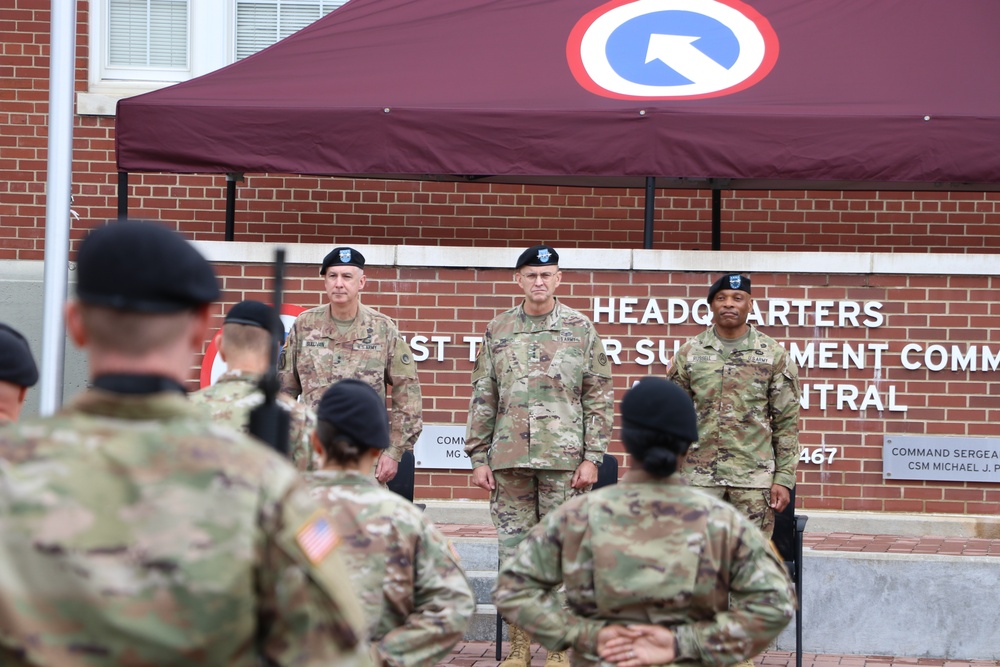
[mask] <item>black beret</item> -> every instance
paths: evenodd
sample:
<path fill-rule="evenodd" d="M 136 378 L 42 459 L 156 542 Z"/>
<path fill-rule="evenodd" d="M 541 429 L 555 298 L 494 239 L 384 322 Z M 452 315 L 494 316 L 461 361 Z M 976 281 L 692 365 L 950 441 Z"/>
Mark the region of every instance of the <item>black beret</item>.
<path fill-rule="evenodd" d="M 710 288 L 708 294 L 708 302 L 711 303 L 717 293 L 723 289 L 738 290 L 751 294 L 751 281 L 749 277 L 736 273 L 729 273 L 719 278 Z"/>
<path fill-rule="evenodd" d="M 28 343 L 24 336 L 13 328 L 5 324 L 0 323 L 0 380 L 23 387 L 31 387 L 37 383 L 39 376 L 37 367 Z"/>
<path fill-rule="evenodd" d="M 251 300 L 246 300 L 234 305 L 228 312 L 224 320 L 225 324 L 233 323 L 258 327 L 270 331 L 275 331 L 279 319 L 273 307 L 262 302 Z"/>
<path fill-rule="evenodd" d="M 321 276 L 325 275 L 328 268 L 332 266 L 345 266 L 343 265 L 355 266 L 363 269 L 365 265 L 365 259 L 363 255 L 355 249 L 348 247 L 338 247 L 326 255 L 323 261 L 320 272 Z"/>
<path fill-rule="evenodd" d="M 693 403 L 688 394 L 676 384 L 663 378 L 652 376 L 648 376 L 643 378 L 626 393 L 621 403 L 621 415 L 623 426 L 631 426 L 672 436 L 688 443 L 696 441 L 698 437 L 697 419 Z"/>
<path fill-rule="evenodd" d="M 390 445 L 388 417 L 385 402 L 371 386 L 359 380 L 353 379 L 344 379 L 335 383 L 324 392 L 316 410 L 317 418 L 330 423 L 340 431 L 360 444 L 379 449 L 387 449 Z"/>
<path fill-rule="evenodd" d="M 92 230 L 81 243 L 77 255 L 77 296 L 82 302 L 121 310 L 154 313 L 176 312 L 213 302 L 219 297 L 219 286 L 213 269 L 206 259 L 178 233 L 154 222 L 125 220 L 112 222 Z"/>
<path fill-rule="evenodd" d="M 559 256 L 555 249 L 547 245 L 536 245 L 527 249 L 518 257 L 515 270 L 517 270 L 524 266 L 549 266 L 558 264 Z"/>

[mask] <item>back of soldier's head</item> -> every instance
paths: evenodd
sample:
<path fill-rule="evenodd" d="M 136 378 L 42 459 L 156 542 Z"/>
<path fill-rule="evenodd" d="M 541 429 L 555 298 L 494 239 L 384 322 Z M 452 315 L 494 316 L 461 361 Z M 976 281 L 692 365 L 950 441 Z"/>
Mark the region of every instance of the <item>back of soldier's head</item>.
<path fill-rule="evenodd" d="M 14 328 L 4 323 L 0 323 L 0 382 L 4 382 L 16 387 L 29 388 L 35 385 L 39 378 L 38 369 L 28 343 L 24 336 Z"/>
<path fill-rule="evenodd" d="M 621 403 L 622 438 L 626 451 L 636 459 L 644 470 L 656 477 L 666 477 L 676 472 L 679 457 L 686 453 L 690 444 L 698 439 L 697 419 L 692 400 L 685 391 L 675 384 L 663 378 L 647 376 L 634 385 L 625 395 Z"/>
<path fill-rule="evenodd" d="M 221 350 L 231 368 L 240 361 L 251 361 L 257 364 L 270 362 L 275 341 L 274 334 L 281 331 L 280 320 L 273 307 L 259 301 L 247 300 L 236 304 L 228 311 L 222 327 Z"/>
<path fill-rule="evenodd" d="M 77 297 L 92 344 L 128 355 L 140 355 L 165 344 L 182 334 L 185 314 L 206 306 L 218 298 L 219 289 L 214 270 L 204 257 L 178 233 L 154 222 L 124 220 L 111 222 L 91 230 L 80 245 L 77 255 Z"/>
<path fill-rule="evenodd" d="M 317 436 L 327 455 L 342 463 L 358 459 L 368 449 L 388 449 L 390 445 L 389 425 L 385 402 L 372 387 L 357 379 L 345 379 L 337 382 L 325 391 L 317 407 Z"/>

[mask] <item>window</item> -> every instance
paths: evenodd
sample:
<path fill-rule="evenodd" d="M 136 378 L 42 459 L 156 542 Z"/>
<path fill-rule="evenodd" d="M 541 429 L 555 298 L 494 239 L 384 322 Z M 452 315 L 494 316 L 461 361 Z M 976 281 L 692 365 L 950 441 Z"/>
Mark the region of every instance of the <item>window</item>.
<path fill-rule="evenodd" d="M 236 0 L 236 37 L 235 60 L 242 59 L 300 30 L 344 4 L 347 0 Z"/>
<path fill-rule="evenodd" d="M 188 67 L 188 39 L 189 31 L 188 0 L 109 0 L 109 19 L 107 65 L 109 69 L 120 68 L 125 71 L 134 68 L 149 69 L 154 68 L 169 71 L 186 71 Z"/>
<path fill-rule="evenodd" d="M 116 100 L 202 75 L 246 57 L 301 29 L 344 4 L 347 0 L 91 0 L 90 7 L 89 91 L 77 96 L 77 114 L 113 115 Z"/>

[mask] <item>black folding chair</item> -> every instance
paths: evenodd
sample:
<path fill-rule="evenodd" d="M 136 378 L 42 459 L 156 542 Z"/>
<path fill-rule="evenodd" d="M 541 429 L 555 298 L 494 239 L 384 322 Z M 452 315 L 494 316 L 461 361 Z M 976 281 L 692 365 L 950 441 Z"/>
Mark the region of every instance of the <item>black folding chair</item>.
<path fill-rule="evenodd" d="M 618 483 L 618 463 L 617 458 L 605 452 L 602 462 L 598 467 L 598 477 L 591 490 L 595 490 L 605 486 Z M 496 614 L 496 643 L 495 657 L 497 661 L 502 660 L 502 637 L 503 621 L 499 610 Z M 498 572 L 500 564 L 498 555 Z"/>
<path fill-rule="evenodd" d="M 795 616 L 796 630 L 796 667 L 802 667 L 802 626 L 801 622 L 802 602 L 802 589 L 803 536 L 808 517 L 804 515 L 795 515 L 795 490 L 791 489 L 789 505 L 782 512 L 775 514 L 775 525 L 772 539 L 794 583 L 797 601 L 797 607 Z"/>

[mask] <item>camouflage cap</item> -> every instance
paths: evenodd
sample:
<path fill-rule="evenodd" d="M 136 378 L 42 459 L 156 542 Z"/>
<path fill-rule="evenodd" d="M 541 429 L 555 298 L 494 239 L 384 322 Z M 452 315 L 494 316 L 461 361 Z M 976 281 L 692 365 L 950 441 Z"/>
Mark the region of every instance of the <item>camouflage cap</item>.
<path fill-rule="evenodd" d="M 278 318 L 273 307 L 262 302 L 251 300 L 245 300 L 234 305 L 228 312 L 224 320 L 226 324 L 232 323 L 258 327 L 270 331 L 276 328 Z"/>
<path fill-rule="evenodd" d="M 558 253 L 555 249 L 548 245 L 534 245 L 526 250 L 518 257 L 515 267 L 515 271 L 524 266 L 549 266 L 558 265 L 559 257 Z"/>
<path fill-rule="evenodd" d="M 111 222 L 91 230 L 80 245 L 77 255 L 77 296 L 82 302 L 127 311 L 154 313 L 168 313 L 189 309 L 215 301 L 219 296 L 219 287 L 213 268 L 203 256 L 177 232 L 155 222 L 123 220 Z"/>
<path fill-rule="evenodd" d="M 325 275 L 328 268 L 332 266 L 345 266 L 343 265 L 355 266 L 363 269 L 365 265 L 365 259 L 363 254 L 352 248 L 348 247 L 338 247 L 326 255 L 321 266 L 320 275 Z"/>
<path fill-rule="evenodd" d="M 0 323 L 0 380 L 22 387 L 31 387 L 37 383 L 39 376 L 38 370 L 27 341 L 21 333 L 8 325 Z"/>
<path fill-rule="evenodd" d="M 350 378 L 338 381 L 325 391 L 316 409 L 317 419 L 329 423 L 358 443 L 379 449 L 387 449 L 390 445 L 390 438 L 388 418 L 385 402 L 371 386 L 359 380 Z"/>
<path fill-rule="evenodd" d="M 710 286 L 708 294 L 708 302 L 710 303 L 718 292 L 725 289 L 743 291 L 750 295 L 751 291 L 751 281 L 749 277 L 736 273 L 730 273 L 721 277 Z"/>
<path fill-rule="evenodd" d="M 698 439 L 697 418 L 692 400 L 684 390 L 674 383 L 663 378 L 647 375 L 627 391 L 622 401 L 620 410 L 623 426 L 630 426 L 668 435 L 690 444 Z"/>

